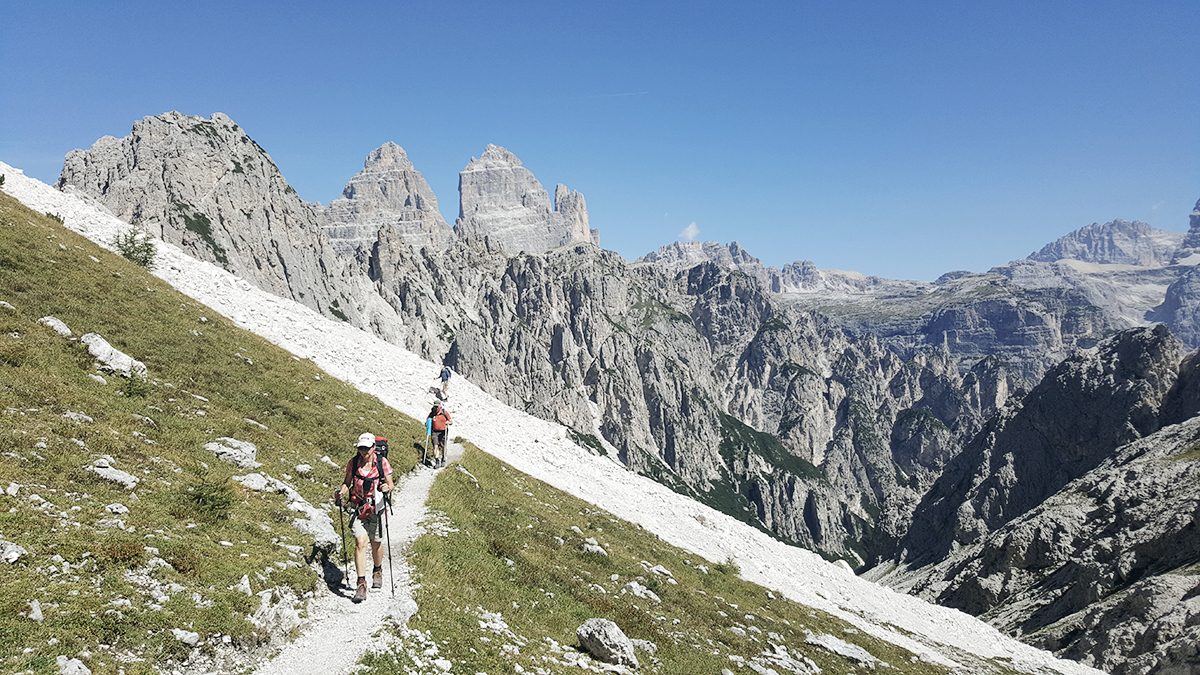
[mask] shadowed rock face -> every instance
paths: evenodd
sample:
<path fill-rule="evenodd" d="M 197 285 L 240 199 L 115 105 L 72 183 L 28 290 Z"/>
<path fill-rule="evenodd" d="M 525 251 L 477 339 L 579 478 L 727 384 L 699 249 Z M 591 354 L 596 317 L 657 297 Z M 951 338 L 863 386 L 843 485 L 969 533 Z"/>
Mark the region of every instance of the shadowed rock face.
<path fill-rule="evenodd" d="M 332 201 L 326 212 L 325 232 L 339 254 L 347 255 L 362 247 L 369 251 L 377 239 L 380 228 L 387 228 L 392 236 L 411 246 L 429 246 L 437 248 L 447 246 L 454 236 L 439 210 L 437 198 L 421 173 L 416 170 L 402 147 L 389 142 L 368 154 L 363 170 L 350 179 L 341 198 Z"/>
<path fill-rule="evenodd" d="M 1098 466 L 1116 448 L 1158 430 L 1160 407 L 1177 379 L 1177 369 L 1183 355 L 1181 344 L 1163 326 L 1125 331 L 1103 342 L 1094 352 L 1075 355 L 1049 371 L 1040 383 L 1017 406 L 989 420 L 988 425 L 953 459 L 918 507 L 910 531 L 900 543 L 906 560 L 919 565 L 933 562 L 949 554 L 955 545 L 969 544 L 1033 508 L 1067 484 Z"/>
<path fill-rule="evenodd" d="M 551 204 L 549 195 L 542 185 L 514 154 L 499 146 L 489 145 L 481 156 L 470 161 L 460 174 L 460 212 L 455 228 L 461 237 L 474 241 L 487 241 L 493 246 L 510 253 L 541 253 L 561 246 L 598 241 L 598 236 L 590 228 L 585 203 L 581 195 L 561 186 L 556 189 L 555 204 Z"/>

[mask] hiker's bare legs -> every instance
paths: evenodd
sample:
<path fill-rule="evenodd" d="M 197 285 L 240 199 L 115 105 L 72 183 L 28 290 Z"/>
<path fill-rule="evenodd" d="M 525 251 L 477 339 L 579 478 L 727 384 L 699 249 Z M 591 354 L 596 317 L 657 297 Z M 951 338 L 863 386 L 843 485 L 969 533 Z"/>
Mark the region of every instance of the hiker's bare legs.
<path fill-rule="evenodd" d="M 355 568 L 359 577 L 365 577 L 370 573 L 370 569 L 366 567 L 366 552 L 369 539 L 366 534 L 356 537 L 355 552 Z M 378 551 L 378 542 L 373 542 L 373 547 Z"/>
<path fill-rule="evenodd" d="M 382 541 L 376 541 L 372 542 L 371 541 L 373 562 L 375 567 L 381 567 L 383 562 L 384 552 L 382 544 Z"/>

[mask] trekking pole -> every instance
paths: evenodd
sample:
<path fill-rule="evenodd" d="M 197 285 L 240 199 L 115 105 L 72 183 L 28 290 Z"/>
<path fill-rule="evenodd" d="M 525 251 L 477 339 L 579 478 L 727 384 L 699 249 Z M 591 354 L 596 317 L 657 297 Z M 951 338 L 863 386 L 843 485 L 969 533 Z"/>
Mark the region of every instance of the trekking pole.
<path fill-rule="evenodd" d="M 343 563 L 344 571 L 343 584 L 347 583 L 349 578 L 348 569 L 348 557 L 345 539 L 344 518 L 344 511 L 339 503 L 337 507 L 339 515 L 339 527 L 343 553 Z"/>
<path fill-rule="evenodd" d="M 395 595 L 395 583 L 392 562 L 392 553 L 390 543 L 390 524 L 388 516 L 391 506 L 391 494 L 389 490 L 385 495 L 385 507 L 383 515 L 385 534 L 385 544 L 387 548 L 387 553 L 389 573 L 389 577 L 391 588 L 391 594 L 394 599 Z"/>

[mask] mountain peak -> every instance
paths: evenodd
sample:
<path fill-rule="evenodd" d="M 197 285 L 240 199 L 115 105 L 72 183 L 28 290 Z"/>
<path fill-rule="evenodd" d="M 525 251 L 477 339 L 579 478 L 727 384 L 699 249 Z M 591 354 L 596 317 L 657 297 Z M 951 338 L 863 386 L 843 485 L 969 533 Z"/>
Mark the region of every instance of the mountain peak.
<path fill-rule="evenodd" d="M 389 141 L 369 153 L 360 172 L 351 177 L 343 191 L 343 196 L 330 204 L 326 212 L 327 220 L 324 230 L 339 254 L 351 254 L 362 245 L 369 249 L 378 239 L 381 228 L 386 228 L 393 238 L 414 246 L 443 246 L 449 243 L 453 234 L 440 212 L 437 199 L 424 177 L 415 167 L 401 146 Z"/>
<path fill-rule="evenodd" d="M 368 154 L 364 162 L 364 169 L 388 169 L 413 170 L 413 165 L 403 147 L 391 141 L 388 141 Z"/>
<path fill-rule="evenodd" d="M 1183 234 L 1155 228 L 1144 222 L 1118 219 L 1104 223 L 1093 223 L 1072 232 L 1045 246 L 1040 250 L 1030 255 L 1027 259 L 1042 262 L 1054 262 L 1065 259 L 1072 259 L 1084 262 L 1106 264 L 1124 264 L 1144 266 L 1160 266 L 1170 263 L 1172 255 L 1183 240 Z"/>
<path fill-rule="evenodd" d="M 524 168 L 523 163 L 514 153 L 503 147 L 489 143 L 480 157 L 471 159 L 464 171 L 512 168 Z"/>

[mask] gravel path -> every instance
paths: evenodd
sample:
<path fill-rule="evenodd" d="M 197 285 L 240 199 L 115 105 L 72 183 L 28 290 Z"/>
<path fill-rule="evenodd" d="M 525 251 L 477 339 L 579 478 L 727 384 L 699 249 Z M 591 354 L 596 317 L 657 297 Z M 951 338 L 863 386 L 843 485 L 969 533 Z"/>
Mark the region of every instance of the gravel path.
<path fill-rule="evenodd" d="M 424 530 L 421 524 L 425 517 L 427 496 L 438 471 L 419 465 L 411 473 L 402 477 L 396 486 L 393 513 L 389 515 L 388 528 L 396 588 L 393 599 L 385 557 L 383 589 L 369 589 L 367 600 L 359 605 L 351 602 L 352 588 L 343 587 L 334 592 L 324 586 L 310 607 L 310 621 L 303 627 L 301 636 L 282 650 L 280 654 L 257 669 L 258 675 L 293 675 L 299 673 L 320 673 L 330 675 L 352 672 L 371 641 L 371 637 L 389 617 L 403 624 L 417 611 L 410 568 L 405 559 L 409 546 Z M 448 442 L 447 462 L 456 460 L 462 455 L 462 446 Z M 354 565 L 351 559 L 351 576 Z"/>

